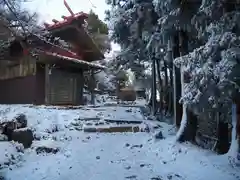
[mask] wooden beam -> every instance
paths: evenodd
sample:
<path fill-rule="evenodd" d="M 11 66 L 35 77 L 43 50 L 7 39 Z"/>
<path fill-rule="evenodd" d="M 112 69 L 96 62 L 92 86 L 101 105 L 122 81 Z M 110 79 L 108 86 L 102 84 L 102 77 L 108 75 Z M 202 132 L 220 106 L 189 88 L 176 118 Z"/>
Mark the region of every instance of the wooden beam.
<path fill-rule="evenodd" d="M 72 16 L 74 16 L 74 14 L 70 7 L 66 1 L 67 0 L 64 0 L 64 4 L 65 6 Z"/>
<path fill-rule="evenodd" d="M 50 86 L 50 80 L 49 73 L 50 67 L 49 69 L 49 64 L 45 64 L 45 104 L 50 104 L 49 94 Z"/>
<path fill-rule="evenodd" d="M 95 81 L 94 74 L 94 70 L 92 69 L 90 73 L 92 73 L 90 75 L 90 79 L 92 80 L 89 80 L 93 83 L 89 83 L 91 84 L 89 85 L 93 87 L 90 87 L 91 93 L 91 104 L 94 105 L 95 103 L 95 98 L 94 94 L 95 84 L 94 86 Z"/>

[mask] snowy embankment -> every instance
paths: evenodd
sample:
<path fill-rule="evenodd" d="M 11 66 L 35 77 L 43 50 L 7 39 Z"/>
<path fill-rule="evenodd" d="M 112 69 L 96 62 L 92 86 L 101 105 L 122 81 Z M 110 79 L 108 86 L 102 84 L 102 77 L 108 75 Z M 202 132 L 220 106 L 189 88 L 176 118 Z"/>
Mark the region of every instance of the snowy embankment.
<path fill-rule="evenodd" d="M 18 105 L 10 106 L 0 106 L 1 112 L 1 121 L 6 121 L 14 118 L 18 114 L 23 112 L 26 116 L 28 121 L 28 125 L 33 131 L 36 139 L 33 143 L 31 148 L 23 150 L 18 143 L 4 142 L 0 142 L 1 151 L 2 157 L 0 158 L 3 162 L 9 157 L 15 161 L 9 164 L 4 168 L 0 170 L 0 174 L 7 180 L 13 180 L 17 179 L 26 180 L 30 179 L 39 180 L 65 180 L 69 179 L 74 180 L 82 179 L 91 180 L 110 180 L 114 179 L 119 180 L 129 179 L 134 180 L 190 180 L 221 179 L 234 180 L 239 179 L 240 174 L 238 169 L 229 165 L 225 157 L 218 156 L 208 151 L 202 150 L 192 145 L 186 144 L 179 144 L 175 142 L 175 136 L 170 135 L 171 126 L 161 123 L 156 123 L 163 133 L 163 139 L 155 139 L 152 133 L 141 132 L 137 133 L 84 133 L 81 128 L 87 124 L 96 125 L 104 119 L 140 120 L 142 117 L 138 108 L 114 107 L 104 107 L 92 108 L 88 107 L 77 109 L 60 109 L 49 107 L 30 107 Z M 47 146 L 50 149 L 40 149 Z M 153 122 L 148 124 L 154 124 Z"/>

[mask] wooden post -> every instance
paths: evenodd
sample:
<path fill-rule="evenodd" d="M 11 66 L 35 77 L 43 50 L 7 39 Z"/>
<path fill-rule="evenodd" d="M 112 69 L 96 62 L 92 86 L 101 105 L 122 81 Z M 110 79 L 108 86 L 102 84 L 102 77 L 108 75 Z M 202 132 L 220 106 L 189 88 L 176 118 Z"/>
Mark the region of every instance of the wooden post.
<path fill-rule="evenodd" d="M 120 81 L 118 80 L 116 80 L 116 95 L 117 103 L 118 105 L 120 101 L 119 97 L 120 91 L 121 88 L 120 87 Z"/>
<path fill-rule="evenodd" d="M 50 78 L 49 75 L 50 77 L 49 73 L 50 67 L 49 69 L 49 64 L 45 64 L 45 104 L 50 104 L 49 94 L 50 86 Z"/>
<path fill-rule="evenodd" d="M 90 90 L 91 92 L 91 104 L 94 105 L 95 104 L 95 100 L 94 91 L 95 87 L 94 82 L 95 84 L 94 75 L 94 70 L 92 69 L 90 73 L 91 73 L 90 77 L 91 75 L 90 79 L 91 77 L 91 83 L 92 81 Z"/>
<path fill-rule="evenodd" d="M 85 82 L 84 77 L 83 71 L 82 69 L 79 73 L 79 76 L 77 84 L 79 85 L 77 85 L 78 89 L 77 87 L 77 91 L 79 94 L 79 98 L 78 103 L 79 104 L 83 105 L 84 103 L 83 94 L 84 84 L 85 84 L 84 80 Z M 78 91 L 79 89 L 79 92 Z"/>

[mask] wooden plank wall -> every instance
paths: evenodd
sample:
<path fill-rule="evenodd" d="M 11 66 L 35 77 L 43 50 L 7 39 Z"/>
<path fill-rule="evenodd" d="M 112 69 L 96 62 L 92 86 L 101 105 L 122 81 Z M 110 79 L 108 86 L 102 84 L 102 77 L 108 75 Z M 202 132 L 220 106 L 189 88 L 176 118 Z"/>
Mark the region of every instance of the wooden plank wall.
<path fill-rule="evenodd" d="M 6 65 L 0 65 L 0 80 L 13 79 L 11 78 L 23 77 L 31 75 L 35 75 L 36 73 L 36 60 L 29 56 L 24 56 L 26 57 L 21 58 L 18 63 Z"/>

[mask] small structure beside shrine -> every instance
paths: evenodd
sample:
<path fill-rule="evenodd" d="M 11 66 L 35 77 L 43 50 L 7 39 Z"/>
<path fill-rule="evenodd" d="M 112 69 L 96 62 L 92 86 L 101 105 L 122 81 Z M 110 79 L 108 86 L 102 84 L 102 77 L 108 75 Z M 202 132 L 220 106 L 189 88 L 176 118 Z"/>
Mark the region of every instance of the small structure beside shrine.
<path fill-rule="evenodd" d="M 84 72 L 94 72 L 95 70 L 104 69 L 104 67 L 92 62 L 95 60 L 102 60 L 104 56 L 93 41 L 84 28 L 84 23 L 87 17 L 87 14 L 81 12 L 67 17 L 63 16 L 63 21 L 53 20 L 53 25 L 45 24 L 45 27 L 48 32 L 49 37 L 45 36 L 39 36 L 34 34 L 30 34 L 26 37 L 16 37 L 10 44 L 6 46 L 6 51 L 1 55 L 0 72 L 0 104 L 37 104 L 60 105 L 78 105 L 83 104 Z M 67 47 L 62 44 L 56 42 L 56 38 L 62 40 L 69 45 Z"/>

